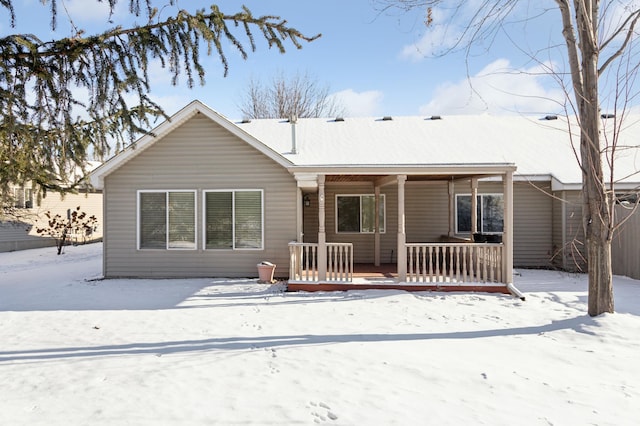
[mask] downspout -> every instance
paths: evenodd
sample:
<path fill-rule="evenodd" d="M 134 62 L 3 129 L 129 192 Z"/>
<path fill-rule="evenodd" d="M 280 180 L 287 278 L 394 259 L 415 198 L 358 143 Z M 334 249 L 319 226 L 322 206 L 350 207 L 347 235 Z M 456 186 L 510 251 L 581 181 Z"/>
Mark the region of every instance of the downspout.
<path fill-rule="evenodd" d="M 518 298 L 522 301 L 525 301 L 526 299 L 525 295 L 519 290 L 511 283 L 507 283 L 507 288 L 510 294 L 517 298 Z"/>

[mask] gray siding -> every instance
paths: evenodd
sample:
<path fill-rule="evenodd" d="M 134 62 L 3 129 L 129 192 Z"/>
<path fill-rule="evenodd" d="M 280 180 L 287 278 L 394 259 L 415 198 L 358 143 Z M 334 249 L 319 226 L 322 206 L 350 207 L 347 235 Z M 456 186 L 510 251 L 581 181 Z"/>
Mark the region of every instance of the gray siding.
<path fill-rule="evenodd" d="M 551 261 L 554 268 L 559 268 L 564 269 L 565 262 L 564 258 L 563 222 L 563 213 L 564 203 L 561 198 L 565 194 L 562 192 L 555 192 L 552 201 L 552 257 Z"/>
<path fill-rule="evenodd" d="M 514 265 L 518 267 L 549 267 L 552 250 L 552 200 L 549 182 L 534 186 L 530 183 L 515 182 L 514 190 Z M 448 234 L 449 226 L 448 182 L 407 182 L 405 189 L 406 238 L 408 243 L 437 242 Z M 358 263 L 372 263 L 374 258 L 374 236 L 370 234 L 336 234 L 335 229 L 335 194 L 373 194 L 373 186 L 369 183 L 345 183 L 326 185 L 326 229 L 328 242 L 354 242 L 354 261 Z M 381 263 L 392 263 L 396 261 L 397 249 L 397 188 L 394 184 L 381 188 L 381 193 L 386 195 L 386 233 L 381 235 Z M 304 241 L 309 242 L 317 242 L 318 223 L 318 213 L 317 194 L 309 194 L 311 205 L 304 208 Z M 480 182 L 479 193 L 502 193 L 502 182 Z M 470 193 L 469 184 L 458 182 L 455 186 L 455 194 Z"/>
<path fill-rule="evenodd" d="M 586 252 L 584 246 L 584 235 L 582 223 L 582 196 L 580 191 L 560 191 L 555 193 L 556 199 L 554 203 L 554 247 L 560 251 L 558 256 L 559 261 L 553 263 L 558 267 L 571 271 L 587 272 Z M 612 245 L 612 269 L 614 274 L 626 276 L 636 279 L 640 279 L 640 262 L 638 262 L 640 251 L 640 214 L 636 211 L 614 234 Z M 616 219 L 618 223 L 631 214 L 631 210 L 619 205 L 615 209 Z M 565 209 L 564 216 L 565 233 L 563 242 L 562 228 L 563 208 Z"/>
<path fill-rule="evenodd" d="M 552 231 L 553 227 L 552 216 L 552 207 L 553 199 L 551 195 L 551 183 L 541 183 L 515 182 L 514 187 L 514 267 L 550 267 L 553 250 Z"/>
<path fill-rule="evenodd" d="M 207 118 L 196 115 L 111 174 L 105 178 L 106 234 L 104 248 L 104 272 L 106 277 L 257 277 L 256 264 L 264 259 L 277 264 L 276 276 L 288 277 L 288 243 L 296 238 L 296 184 L 294 178 L 282 167 Z M 264 193 L 264 250 L 203 250 L 202 191 L 217 189 L 262 189 Z M 196 190 L 196 226 L 197 250 L 137 250 L 137 190 Z"/>
<path fill-rule="evenodd" d="M 636 279 L 640 279 L 640 263 L 638 260 L 640 256 L 640 214 L 637 210 L 632 215 L 632 211 L 620 205 L 616 205 L 615 212 L 618 223 L 619 222 L 630 216 L 621 226 L 615 234 L 612 243 L 612 269 L 614 274 L 626 276 Z"/>
<path fill-rule="evenodd" d="M 440 241 L 440 237 L 448 235 L 449 225 L 449 203 L 448 186 L 447 182 L 436 182 L 432 183 L 422 182 L 410 182 L 406 184 L 405 193 L 405 208 L 406 238 L 408 243 L 433 242 Z"/>
<path fill-rule="evenodd" d="M 556 254 L 554 260 L 553 265 L 569 271 L 582 271 L 586 272 L 587 268 L 586 261 L 586 253 L 584 249 L 584 236 L 582 224 L 582 200 L 580 191 L 558 191 L 554 193 L 553 212 L 553 222 L 554 226 L 553 239 L 553 249 Z"/>

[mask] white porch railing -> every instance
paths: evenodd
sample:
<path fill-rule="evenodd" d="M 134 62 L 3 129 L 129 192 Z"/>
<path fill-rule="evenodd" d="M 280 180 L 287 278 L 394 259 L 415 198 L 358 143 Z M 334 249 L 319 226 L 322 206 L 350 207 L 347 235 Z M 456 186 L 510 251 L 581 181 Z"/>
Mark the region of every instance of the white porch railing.
<path fill-rule="evenodd" d="M 451 283 L 458 282 L 502 282 L 502 263 L 503 244 L 479 243 L 419 243 L 417 244 L 406 244 L 407 254 L 407 282 L 424 282 L 428 283 L 439 282 Z"/>
<path fill-rule="evenodd" d="M 319 272 L 317 260 L 318 256 L 318 243 L 305 243 L 289 242 L 290 260 L 290 280 L 295 281 L 319 281 Z M 326 243 L 327 256 L 326 281 L 343 282 L 351 282 L 353 278 L 353 243 Z"/>
<path fill-rule="evenodd" d="M 406 244 L 407 256 L 407 266 L 406 283 L 460 283 L 464 282 L 487 283 L 501 283 L 503 279 L 503 244 L 481 243 L 417 243 Z M 304 243 L 290 242 L 289 246 L 290 256 L 290 281 L 319 282 L 318 243 Z M 327 262 L 325 282 L 353 282 L 353 243 L 326 243 Z"/>

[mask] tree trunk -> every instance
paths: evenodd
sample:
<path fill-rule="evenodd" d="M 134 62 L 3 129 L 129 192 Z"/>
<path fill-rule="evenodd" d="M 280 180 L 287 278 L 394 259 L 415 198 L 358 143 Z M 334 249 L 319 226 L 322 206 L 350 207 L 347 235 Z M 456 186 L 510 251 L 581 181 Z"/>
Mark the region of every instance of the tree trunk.
<path fill-rule="evenodd" d="M 61 255 L 62 250 L 66 241 L 67 233 L 68 229 L 69 228 L 65 227 L 62 234 L 61 238 L 58 240 L 57 255 Z"/>
<path fill-rule="evenodd" d="M 614 311 L 611 259 L 611 245 L 613 225 L 613 219 L 610 208 L 611 201 L 603 177 L 599 138 L 600 128 L 600 120 L 598 108 L 594 108 L 589 102 L 585 102 L 581 116 L 581 153 L 583 176 L 583 205 L 582 214 L 587 253 L 589 286 L 588 307 L 588 315 L 593 316 Z"/>
<path fill-rule="evenodd" d="M 576 1 L 576 16 L 581 56 L 581 85 L 576 95 L 579 111 L 581 136 L 580 141 L 580 150 L 582 166 L 583 204 L 582 214 L 587 253 L 589 286 L 588 303 L 588 315 L 593 316 L 614 311 L 611 259 L 611 244 L 613 228 L 613 217 L 610 208 L 610 194 L 605 184 L 603 170 L 600 135 L 600 116 L 598 84 L 599 73 L 598 68 L 599 55 L 597 21 L 597 2 L 593 3 Z"/>
<path fill-rule="evenodd" d="M 596 316 L 606 312 L 613 313 L 614 309 L 611 261 L 611 240 L 598 241 L 593 237 L 587 240 L 587 250 L 589 266 L 589 279 L 588 312 L 589 316 Z"/>

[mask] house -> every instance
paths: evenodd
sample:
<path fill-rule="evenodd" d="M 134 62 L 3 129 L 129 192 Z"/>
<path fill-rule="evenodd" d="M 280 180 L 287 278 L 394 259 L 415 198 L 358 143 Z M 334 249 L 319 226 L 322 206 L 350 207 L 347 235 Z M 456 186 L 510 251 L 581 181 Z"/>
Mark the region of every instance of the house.
<path fill-rule="evenodd" d="M 36 194 L 30 181 L 23 184 L 15 184 L 10 186 L 13 200 L 12 214 L 0 220 L 0 252 L 4 252 L 54 246 L 55 242 L 51 237 L 37 232 L 37 228 L 47 228 L 48 218 L 44 215 L 49 212 L 52 216 L 59 215 L 65 219 L 69 211 L 74 211 L 78 207 L 89 216 L 97 217 L 97 226 L 89 232 L 70 235 L 69 243 L 81 243 L 97 241 L 102 238 L 102 195 L 100 191 L 85 187 L 74 193 L 61 194 L 55 191 L 49 191 L 44 196 Z M 95 162 L 89 162 L 89 169 L 97 167 L 100 163 Z"/>
<path fill-rule="evenodd" d="M 513 267 L 570 267 L 581 260 L 570 248 L 581 232 L 580 173 L 568 135 L 566 118 L 513 116 L 403 117 L 231 121 L 195 100 L 133 145 L 95 170 L 90 177 L 93 185 L 104 192 L 104 277 L 256 277 L 256 265 L 265 259 L 277 265 L 276 276 L 286 278 L 291 289 L 347 288 L 360 283 L 358 271 L 381 278 L 369 285 L 410 286 L 415 289 L 482 289 L 488 291 L 508 291 L 513 280 Z M 639 178 L 628 171 L 640 169 L 640 160 L 629 154 L 618 162 L 615 170 L 625 177 L 617 185 L 622 190 L 637 190 Z M 640 126 L 633 127 L 632 137 L 640 136 Z"/>

